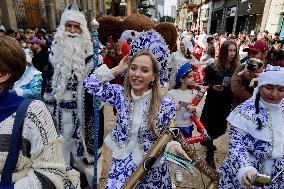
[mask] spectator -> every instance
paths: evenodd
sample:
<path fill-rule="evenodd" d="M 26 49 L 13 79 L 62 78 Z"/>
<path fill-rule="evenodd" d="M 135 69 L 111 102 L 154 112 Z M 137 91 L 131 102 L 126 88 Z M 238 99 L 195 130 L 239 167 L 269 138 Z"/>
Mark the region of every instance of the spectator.
<path fill-rule="evenodd" d="M 206 158 L 205 159 L 209 166 L 216 168 L 214 160 L 214 151 L 216 150 L 216 146 L 213 145 L 213 140 L 218 138 L 226 132 L 227 126 L 226 118 L 230 113 L 233 97 L 230 87 L 230 79 L 236 67 L 240 64 L 237 51 L 237 44 L 230 40 L 228 40 L 222 43 L 219 55 L 217 60 L 215 64 L 208 65 L 205 70 L 205 74 L 204 85 L 207 85 L 209 87 L 202 114 L 200 120 L 204 125 L 208 133 L 212 140 L 207 141 L 203 143 L 207 148 Z"/>
<path fill-rule="evenodd" d="M 0 67 L 0 140 L 1 147 L 0 154 L 0 173 L 1 177 L 0 188 L 11 189 L 18 189 L 29 188 L 37 189 L 49 186 L 53 188 L 65 188 L 64 185 L 69 182 L 65 179 L 67 174 L 62 152 L 62 138 L 58 133 L 57 129 L 54 124 L 51 115 L 43 102 L 36 100 L 30 102 L 22 97 L 16 95 L 9 92 L 9 90 L 25 71 L 26 65 L 25 66 L 26 58 L 24 53 L 21 48 L 15 41 L 8 37 L 0 37 L 0 58 L 1 62 Z M 79 182 L 79 174 L 74 170 L 72 170 L 74 177 L 77 181 L 75 188 L 78 188 Z M 26 102 L 27 112 L 21 117 L 21 113 L 26 111 L 21 108 Z M 17 137 L 17 127 L 20 135 Z"/>
<path fill-rule="evenodd" d="M 272 58 L 271 65 L 275 66 L 279 66 L 284 67 L 284 51 L 281 49 L 278 49 L 274 50 L 272 54 Z"/>
<path fill-rule="evenodd" d="M 247 61 L 246 63 L 239 66 L 235 71 L 232 77 L 231 82 L 231 89 L 235 97 L 234 100 L 233 107 L 231 108 L 234 108 L 240 104 L 241 103 L 248 99 L 252 96 L 253 89 L 249 85 L 252 79 L 256 77 L 257 77 L 257 75 L 249 70 L 246 69 L 247 65 Z M 267 43 L 261 40 L 259 40 L 252 46 L 248 48 L 244 49 L 244 51 L 248 52 L 248 60 L 251 58 L 255 58 L 260 60 L 265 64 L 266 57 L 268 53 L 268 47 Z M 247 73 L 239 74 L 242 72 L 246 72 Z"/>

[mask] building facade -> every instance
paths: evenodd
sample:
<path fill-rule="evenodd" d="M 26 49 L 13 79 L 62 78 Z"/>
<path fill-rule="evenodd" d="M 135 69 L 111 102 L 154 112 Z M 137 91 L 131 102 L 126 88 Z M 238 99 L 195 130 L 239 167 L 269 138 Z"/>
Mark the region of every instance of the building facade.
<path fill-rule="evenodd" d="M 25 29 L 29 28 L 32 29 L 36 27 L 45 29 L 49 31 L 56 29 L 57 25 L 59 24 L 61 15 L 66 7 L 70 5 L 73 0 L 1 0 L 0 3 L 1 15 L 1 19 L 4 25 L 8 29 L 12 29 L 16 30 L 20 28 Z M 89 23 L 90 23 L 94 16 L 101 16 L 105 14 L 105 0 L 75 0 L 84 12 Z"/>
<path fill-rule="evenodd" d="M 284 0 L 267 0 L 265 6 L 264 11 L 263 15 L 264 14 L 261 24 L 261 31 L 266 30 L 270 33 L 272 34 L 276 32 L 279 32 L 281 37 L 284 33 L 284 17 L 283 19 L 284 11 Z"/>

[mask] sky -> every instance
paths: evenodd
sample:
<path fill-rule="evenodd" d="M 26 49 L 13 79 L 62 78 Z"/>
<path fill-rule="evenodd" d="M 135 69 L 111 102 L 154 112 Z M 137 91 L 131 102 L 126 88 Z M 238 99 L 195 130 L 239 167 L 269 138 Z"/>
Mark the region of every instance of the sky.
<path fill-rule="evenodd" d="M 171 16 L 171 6 L 173 5 L 177 6 L 177 0 L 165 0 L 164 10 L 164 14 L 170 16 Z"/>

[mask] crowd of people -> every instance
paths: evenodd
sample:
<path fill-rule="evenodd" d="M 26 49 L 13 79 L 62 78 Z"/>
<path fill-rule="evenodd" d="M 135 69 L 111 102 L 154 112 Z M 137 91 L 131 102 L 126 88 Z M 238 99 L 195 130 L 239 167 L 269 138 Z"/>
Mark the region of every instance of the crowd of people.
<path fill-rule="evenodd" d="M 217 170 L 221 175 L 218 188 L 257 188 L 254 178 L 261 174 L 274 179 L 267 188 L 284 188 L 284 174 L 277 175 L 284 167 L 284 51 L 283 47 L 284 35 L 280 38 L 278 32 L 271 36 L 266 30 L 254 36 L 243 34 L 238 35 L 195 33 L 191 31 L 177 31 L 173 49 L 168 46 L 169 39 L 155 30 L 140 32 L 133 30 L 124 30 L 118 40 L 108 35 L 104 46 L 101 41 L 98 57 L 99 67 L 94 69 L 93 60 L 93 48 L 91 36 L 84 14 L 77 7 L 72 5 L 63 12 L 59 26 L 51 35 L 42 29 L 12 31 L 0 26 L 0 189 L 17 188 L 93 188 L 94 167 L 97 167 L 98 183 L 102 167 L 101 148 L 104 142 L 112 152 L 112 162 L 105 188 L 112 189 L 122 188 L 148 152 L 173 120 L 185 138 L 191 138 L 196 127 L 191 115 L 198 116 L 206 131 L 207 140 L 200 142 L 207 149 L 204 161 L 212 168 Z M 138 188 L 174 188 L 167 161 L 159 157 L 139 184 Z M 229 152 L 221 167 L 217 169 L 214 159 L 214 152 L 217 148 L 213 141 L 226 133 L 229 132 Z M 111 105 L 117 119 L 112 131 L 104 137 L 104 119 L 103 104 Z M 169 141 L 164 150 L 189 160 L 188 155 L 177 141 Z M 99 112 L 99 141 L 94 141 L 94 99 L 101 101 Z M 203 97 L 204 106 L 191 104 L 198 93 L 197 86 L 206 88 L 207 92 Z M 176 182 L 183 182 L 181 167 L 175 167 Z M 99 143 L 99 161 L 94 162 L 94 143 Z"/>

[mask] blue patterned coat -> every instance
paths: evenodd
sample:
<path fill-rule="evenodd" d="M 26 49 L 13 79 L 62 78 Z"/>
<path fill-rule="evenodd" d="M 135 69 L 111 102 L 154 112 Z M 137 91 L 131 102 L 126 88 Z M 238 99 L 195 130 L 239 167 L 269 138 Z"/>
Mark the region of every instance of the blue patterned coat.
<path fill-rule="evenodd" d="M 85 80 L 84 85 L 87 90 L 102 101 L 116 108 L 117 110 L 117 118 L 116 125 L 112 131 L 111 136 L 112 143 L 106 145 L 113 151 L 113 160 L 108 182 L 106 188 L 121 188 L 138 165 L 133 160 L 133 154 L 136 149 L 132 149 L 130 138 L 131 131 L 129 131 L 130 125 L 130 104 L 126 98 L 124 93 L 124 89 L 122 86 L 108 83 L 113 77 L 108 68 L 104 65 L 95 71 L 95 73 Z M 152 168 L 144 180 L 139 186 L 139 188 L 171 188 L 171 181 L 169 176 L 167 164 L 163 163 L 155 168 Z M 162 96 L 162 102 L 160 111 L 157 116 L 156 122 L 157 124 L 156 130 L 159 134 L 167 127 L 171 119 L 175 118 L 175 103 L 168 98 Z M 149 128 L 145 126 L 143 133 L 139 138 L 141 139 L 139 144 L 143 150 L 143 154 L 147 153 L 148 151 L 156 141 L 157 137 L 153 135 Z"/>
<path fill-rule="evenodd" d="M 261 100 L 260 103 L 260 112 L 257 116 L 255 109 L 254 96 L 239 106 L 231 113 L 227 119 L 231 126 L 229 132 L 230 137 L 229 154 L 219 169 L 221 176 L 219 188 L 222 189 L 241 188 L 245 188 L 242 182 L 242 178 L 245 172 L 250 170 L 273 177 L 284 167 L 283 146 L 284 140 L 283 136 L 284 120 L 284 100 L 275 110 L 275 107 L 269 107 L 265 105 L 266 103 Z M 264 187 L 276 189 L 284 188 L 284 174 L 281 174 L 270 186 Z M 259 117 L 264 127 L 260 130 L 257 129 L 257 117 Z M 277 115 L 273 114 L 278 111 Z"/>

